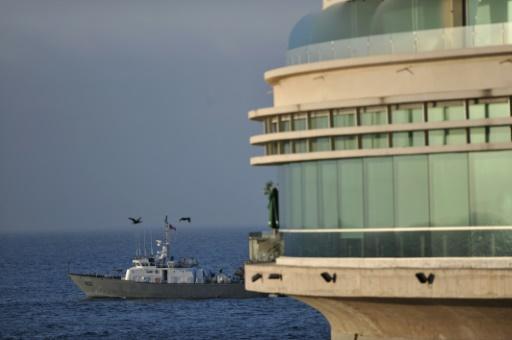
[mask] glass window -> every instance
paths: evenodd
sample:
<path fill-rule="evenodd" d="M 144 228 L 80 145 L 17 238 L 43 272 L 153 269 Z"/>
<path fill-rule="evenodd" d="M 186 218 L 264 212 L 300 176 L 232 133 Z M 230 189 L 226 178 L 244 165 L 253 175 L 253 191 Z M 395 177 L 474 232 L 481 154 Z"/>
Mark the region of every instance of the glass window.
<path fill-rule="evenodd" d="M 337 110 L 333 110 L 333 127 L 352 127 L 356 125 L 356 111 L 353 109 L 339 109 Z"/>
<path fill-rule="evenodd" d="M 385 148 L 389 147 L 389 145 L 388 134 L 382 133 L 380 134 L 371 134 L 363 135 L 362 138 L 362 148 L 365 149 L 372 149 Z"/>
<path fill-rule="evenodd" d="M 456 153 L 452 154 L 442 154 L 432 155 L 429 157 L 430 175 L 430 218 L 432 226 L 465 226 L 469 225 L 469 202 L 468 157 L 467 153 Z"/>
<path fill-rule="evenodd" d="M 393 147 L 417 147 L 425 145 L 425 131 L 411 131 L 409 132 L 397 132 L 393 133 Z"/>
<path fill-rule="evenodd" d="M 289 197 L 291 202 L 290 205 L 291 209 L 290 218 L 290 223 L 292 227 L 299 228 L 304 227 L 303 222 L 303 218 L 302 214 L 303 210 L 302 203 L 303 196 L 302 173 L 302 164 L 296 163 L 298 164 L 290 164 L 290 181 L 288 182 L 290 185 L 290 193 Z"/>
<path fill-rule="evenodd" d="M 424 121 L 423 113 L 423 109 L 422 105 L 394 105 L 392 108 L 392 124 L 396 124 L 419 123 Z"/>
<path fill-rule="evenodd" d="M 395 157 L 394 169 L 395 187 L 396 221 L 396 225 L 400 227 L 425 226 L 429 226 L 429 204 L 427 156 L 405 156 Z"/>
<path fill-rule="evenodd" d="M 287 116 L 281 116 L 279 122 L 279 130 L 280 132 L 284 132 L 291 131 L 291 116 L 289 115 L 285 115 Z"/>
<path fill-rule="evenodd" d="M 306 130 L 307 128 L 307 115 L 305 114 L 295 114 L 293 118 L 293 130 L 295 131 Z"/>
<path fill-rule="evenodd" d="M 317 138 L 311 139 L 311 151 L 313 152 L 330 151 L 331 149 L 331 139 L 328 137 L 323 137 L 321 138 Z"/>
<path fill-rule="evenodd" d="M 361 125 L 365 126 L 370 125 L 383 125 L 388 124 L 388 116 L 386 107 L 373 107 L 375 108 L 369 107 L 371 108 L 366 108 L 362 109 L 360 114 L 361 116 Z"/>
<path fill-rule="evenodd" d="M 414 105 L 396 105 L 392 107 L 392 124 L 398 124 L 419 123 L 424 122 L 423 106 L 416 104 Z M 397 132 L 393 133 L 393 147 L 400 147 L 425 146 L 425 131 L 409 131 L 407 132 Z"/>
<path fill-rule="evenodd" d="M 385 158 L 369 158 L 364 161 L 365 169 L 365 184 L 366 192 L 365 197 L 366 225 L 370 227 L 392 227 L 395 225 L 394 220 L 394 204 L 393 181 L 393 160 L 390 156 Z"/>
<path fill-rule="evenodd" d="M 284 165 L 278 168 L 279 199 L 280 217 L 280 225 L 283 227 L 292 227 L 291 222 L 292 205 L 291 206 L 293 194 L 294 189 L 291 184 L 291 165 Z"/>
<path fill-rule="evenodd" d="M 478 119 L 495 118 L 510 117 L 510 106 L 507 98 L 498 98 L 500 99 L 495 99 L 472 101 L 469 108 L 470 119 Z M 496 126 L 491 127 L 476 127 L 470 129 L 471 144 L 486 143 L 497 143 L 510 142 L 512 139 L 510 127 Z"/>
<path fill-rule="evenodd" d="M 470 182 L 472 185 L 470 194 L 472 200 L 471 204 L 472 218 L 472 225 L 512 225 L 512 182 L 510 172 L 512 168 L 512 151 L 500 151 L 496 152 L 491 152 L 469 153 Z"/>
<path fill-rule="evenodd" d="M 496 127 L 490 127 L 489 136 L 489 143 L 509 143 L 512 141 L 511 134 L 511 126 L 498 126 Z M 510 117 L 511 115 L 509 102 L 507 101 L 503 102 L 495 102 L 487 104 L 488 114 L 489 118 L 495 118 Z"/>
<path fill-rule="evenodd" d="M 346 159 L 338 161 L 338 179 L 339 183 L 338 187 L 339 209 L 340 216 L 339 217 L 340 221 L 339 225 L 343 227 L 363 227 L 364 223 L 363 196 L 363 166 L 362 159 Z"/>
<path fill-rule="evenodd" d="M 469 106 L 469 119 L 473 120 L 476 119 L 484 119 L 488 118 L 486 104 L 472 102 Z M 478 144 L 487 142 L 487 135 L 485 127 L 477 127 L 473 128 L 470 128 L 470 138 L 471 144 Z"/>
<path fill-rule="evenodd" d="M 266 121 L 266 133 L 273 133 L 278 132 L 278 121 L 277 117 L 272 117 L 274 118 L 267 118 Z"/>
<path fill-rule="evenodd" d="M 266 144 L 266 154 L 269 155 L 275 155 L 279 153 L 278 150 L 278 144 L 274 142 Z"/>
<path fill-rule="evenodd" d="M 284 141 L 282 142 L 281 143 L 281 153 L 284 154 L 288 154 L 292 153 L 291 141 Z"/>
<path fill-rule="evenodd" d="M 346 150 L 357 149 L 357 141 L 356 136 L 336 136 L 338 137 L 334 137 L 334 149 L 337 150 Z"/>
<path fill-rule="evenodd" d="M 319 168 L 321 183 L 320 188 L 320 226 L 327 227 L 338 227 L 338 194 L 337 189 L 338 185 L 337 178 L 337 165 L 336 161 L 324 161 L 319 163 Z"/>
<path fill-rule="evenodd" d="M 427 110 L 428 114 L 427 114 L 429 122 L 444 121 L 452 121 L 465 120 L 465 109 L 464 102 L 460 101 L 456 101 L 454 102 L 445 102 L 429 103 Z"/>
<path fill-rule="evenodd" d="M 447 146 L 448 145 L 460 145 L 467 144 L 466 130 L 464 129 L 449 129 L 444 131 L 446 135 L 445 138 Z"/>
<path fill-rule="evenodd" d="M 454 121 L 466 120 L 464 102 L 457 101 L 455 102 L 449 102 L 431 103 L 428 107 L 428 118 L 429 122 Z M 459 145 L 467 143 L 466 130 L 464 129 L 445 129 L 443 130 L 432 130 L 428 131 L 429 137 L 429 145 L 433 146 L 444 145 Z"/>
<path fill-rule="evenodd" d="M 317 163 L 313 162 L 302 163 L 303 169 L 303 205 L 302 207 L 305 227 L 310 227 L 314 228 L 319 226 L 318 211 L 318 176 Z"/>
<path fill-rule="evenodd" d="M 329 128 L 329 111 L 321 111 L 319 112 L 314 112 L 310 114 L 310 129 L 316 129 Z"/>
<path fill-rule="evenodd" d="M 308 152 L 308 149 L 307 140 L 303 139 L 301 140 L 297 140 L 293 142 L 294 144 L 294 152 L 297 153 L 304 153 Z"/>
<path fill-rule="evenodd" d="M 468 0 L 468 21 L 470 25 L 477 25 L 512 21 L 512 0 L 502 0 L 498 1 L 494 0 Z"/>

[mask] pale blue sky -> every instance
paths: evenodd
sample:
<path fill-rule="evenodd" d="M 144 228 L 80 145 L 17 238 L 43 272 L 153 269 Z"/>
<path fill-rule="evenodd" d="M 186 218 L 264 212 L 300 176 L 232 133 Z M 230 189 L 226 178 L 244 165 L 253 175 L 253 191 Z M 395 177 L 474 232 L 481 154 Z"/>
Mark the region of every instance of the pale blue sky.
<path fill-rule="evenodd" d="M 200 1 L 28 0 L 0 0 L 0 230 L 65 229 L 94 229 L 124 226 L 128 216 L 142 216 L 148 225 L 160 225 L 163 214 L 192 216 L 195 226 L 243 226 L 264 224 L 266 219 L 265 200 L 262 191 L 265 181 L 275 178 L 276 170 L 272 168 L 250 168 L 249 157 L 263 151 L 248 144 L 249 135 L 261 132 L 261 126 L 246 119 L 249 109 L 272 106 L 272 98 L 262 77 L 265 70 L 284 65 L 288 34 L 301 16 L 321 9 L 321 0 L 206 0 Z"/>

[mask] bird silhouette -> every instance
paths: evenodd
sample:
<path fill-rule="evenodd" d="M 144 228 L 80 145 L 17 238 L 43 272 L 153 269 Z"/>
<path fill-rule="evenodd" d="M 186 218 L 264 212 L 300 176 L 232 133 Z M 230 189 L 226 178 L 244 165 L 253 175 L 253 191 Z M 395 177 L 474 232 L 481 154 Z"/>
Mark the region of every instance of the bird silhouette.
<path fill-rule="evenodd" d="M 127 218 L 133 223 L 131 224 L 138 224 L 142 223 L 142 218 L 140 217 L 135 218 L 131 217 Z"/>
<path fill-rule="evenodd" d="M 186 222 L 191 223 L 191 218 L 189 217 L 181 217 L 179 220 L 179 222 Z"/>

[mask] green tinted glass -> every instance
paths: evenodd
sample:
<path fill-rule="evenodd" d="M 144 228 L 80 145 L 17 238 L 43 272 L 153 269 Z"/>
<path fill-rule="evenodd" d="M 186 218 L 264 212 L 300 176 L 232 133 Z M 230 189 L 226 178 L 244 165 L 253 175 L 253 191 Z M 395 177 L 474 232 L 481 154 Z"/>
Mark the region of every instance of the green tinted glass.
<path fill-rule="evenodd" d="M 372 158 L 365 160 L 365 189 L 366 187 L 365 198 L 366 204 L 365 209 L 367 217 L 365 225 L 373 227 L 391 227 L 395 225 L 394 220 L 394 202 L 393 179 L 393 160 L 390 156 L 386 158 Z"/>

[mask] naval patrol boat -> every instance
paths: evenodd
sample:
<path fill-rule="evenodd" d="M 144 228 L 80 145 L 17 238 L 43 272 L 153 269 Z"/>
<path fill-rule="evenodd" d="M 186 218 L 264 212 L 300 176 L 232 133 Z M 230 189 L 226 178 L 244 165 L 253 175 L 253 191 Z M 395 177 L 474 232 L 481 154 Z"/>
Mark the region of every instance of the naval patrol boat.
<path fill-rule="evenodd" d="M 170 254 L 170 242 L 171 230 L 176 230 L 165 218 L 165 239 L 156 241 L 157 249 L 156 256 L 136 256 L 132 261 L 133 266 L 127 269 L 124 276 L 114 276 L 91 274 L 68 273 L 71 279 L 89 298 L 119 298 L 134 299 L 138 298 L 159 299 L 197 299 L 220 298 L 252 298 L 264 296 L 258 293 L 246 291 L 243 278 L 243 271 L 239 270 L 232 277 L 221 272 L 214 274 L 207 269 L 200 267 L 198 261 L 194 258 L 183 258 L 176 261 Z"/>

